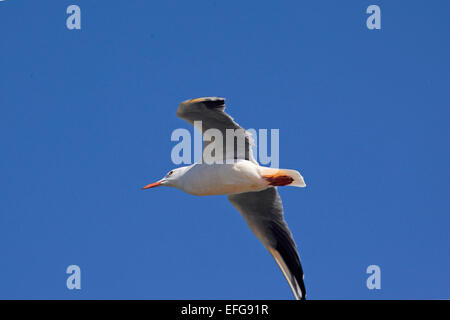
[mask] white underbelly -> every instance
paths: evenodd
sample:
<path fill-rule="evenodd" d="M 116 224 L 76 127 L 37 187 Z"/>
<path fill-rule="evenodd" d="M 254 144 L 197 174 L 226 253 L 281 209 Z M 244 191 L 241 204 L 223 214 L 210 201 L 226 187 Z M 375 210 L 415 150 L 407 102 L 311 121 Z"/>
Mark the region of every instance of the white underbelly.
<path fill-rule="evenodd" d="M 194 164 L 185 175 L 186 179 L 183 185 L 183 190 L 194 195 L 219 195 L 239 193 L 254 191 L 258 191 L 266 189 L 268 185 L 266 181 L 262 179 L 258 169 L 258 166 L 249 161 L 244 160 L 240 160 L 234 164 L 214 164 L 210 165 L 204 164 Z"/>

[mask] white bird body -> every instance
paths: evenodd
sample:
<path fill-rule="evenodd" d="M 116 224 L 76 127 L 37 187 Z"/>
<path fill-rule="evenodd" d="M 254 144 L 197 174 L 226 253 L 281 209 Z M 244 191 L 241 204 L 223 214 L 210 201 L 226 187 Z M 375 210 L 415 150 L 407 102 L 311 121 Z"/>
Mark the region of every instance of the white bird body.
<path fill-rule="evenodd" d="M 231 164 L 212 164 L 196 163 L 190 166 L 175 169 L 169 177 L 166 177 L 167 183 L 163 180 L 161 184 L 178 188 L 190 194 L 199 196 L 214 195 L 226 195 L 263 190 L 274 185 L 268 177 L 289 175 L 298 178 L 287 184 L 301 187 L 305 186 L 303 179 L 297 171 L 293 170 L 274 169 L 260 166 L 248 160 L 239 159 Z M 174 178 L 170 179 L 171 175 Z"/>
<path fill-rule="evenodd" d="M 179 183 L 175 183 L 174 186 L 188 193 L 201 196 L 210 195 L 221 195 L 263 190 L 267 188 L 268 182 L 261 177 L 261 172 L 260 167 L 249 161 L 245 160 L 238 160 L 234 164 L 211 164 L 197 163 L 189 166 L 179 178 Z"/>

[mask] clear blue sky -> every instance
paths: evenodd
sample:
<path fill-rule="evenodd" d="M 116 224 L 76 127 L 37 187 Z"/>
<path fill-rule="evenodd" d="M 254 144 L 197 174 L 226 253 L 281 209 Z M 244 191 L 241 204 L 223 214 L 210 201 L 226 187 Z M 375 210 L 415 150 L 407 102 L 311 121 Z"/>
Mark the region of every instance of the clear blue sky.
<path fill-rule="evenodd" d="M 195 197 L 167 187 L 142 192 L 139 188 L 161 177 L 172 168 L 170 135 L 175 128 L 193 129 L 174 114 L 180 101 L 201 96 L 226 96 L 229 111 L 244 128 L 280 128 L 280 166 L 300 170 L 308 183 L 307 189 L 280 188 L 289 225 L 299 246 L 309 299 L 339 299 L 450 298 L 450 151 L 449 147 L 450 53 L 448 17 L 449 1 L 283 1 L 78 1 L 30 1 L 6 0 L 0 3 L 0 298 L 125 299 L 292 299 L 291 291 L 278 267 L 225 197 Z M 366 28 L 366 8 L 371 4 L 381 5 L 383 29 L 371 31 Z M 69 291 L 66 287 L 66 266 L 78 264 L 82 271 L 82 290 Z M 71 3 L 81 6 L 82 29 L 71 31 L 66 28 L 66 9 Z M 366 288 L 366 268 L 373 263 L 381 267 L 381 291 L 371 291 Z"/>

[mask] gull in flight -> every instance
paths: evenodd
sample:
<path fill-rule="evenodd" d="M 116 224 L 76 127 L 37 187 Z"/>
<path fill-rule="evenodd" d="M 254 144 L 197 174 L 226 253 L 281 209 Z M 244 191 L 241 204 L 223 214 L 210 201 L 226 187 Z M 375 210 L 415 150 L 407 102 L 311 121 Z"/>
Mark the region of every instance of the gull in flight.
<path fill-rule="evenodd" d="M 250 134 L 240 127 L 225 111 L 225 99 L 217 97 L 204 97 L 185 101 L 181 103 L 177 111 L 177 116 L 194 125 L 194 122 L 201 121 L 201 128 L 204 139 L 202 160 L 205 160 L 205 150 L 212 141 L 211 137 L 206 139 L 208 129 L 216 129 L 222 133 L 222 137 L 226 136 L 227 128 L 235 131 L 235 139 L 243 141 L 244 148 L 239 148 L 233 143 L 233 150 L 227 150 L 227 143 L 219 144 L 214 152 L 222 152 L 220 160 L 213 163 L 206 161 L 199 161 L 192 165 L 173 169 L 164 178 L 141 189 L 147 189 L 162 186 L 176 187 L 190 194 L 201 196 L 210 195 L 227 195 L 230 202 L 242 215 L 253 232 L 271 254 L 280 268 L 288 282 L 296 299 L 305 299 L 306 292 L 303 277 L 303 272 L 296 246 L 291 233 L 283 216 L 283 208 L 280 196 L 277 190 L 277 186 L 287 186 L 306 187 L 305 182 L 297 170 L 277 169 L 260 166 L 253 157 L 251 146 L 252 142 Z"/>

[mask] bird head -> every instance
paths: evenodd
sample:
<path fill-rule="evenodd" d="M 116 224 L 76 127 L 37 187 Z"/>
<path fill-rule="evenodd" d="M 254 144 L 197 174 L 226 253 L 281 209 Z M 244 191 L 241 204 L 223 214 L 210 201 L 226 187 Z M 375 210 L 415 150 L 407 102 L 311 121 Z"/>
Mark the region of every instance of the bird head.
<path fill-rule="evenodd" d="M 147 185 L 142 188 L 142 190 L 149 189 L 154 187 L 163 186 L 177 187 L 180 178 L 183 174 L 185 170 L 184 171 L 185 166 L 181 168 L 177 168 L 170 171 L 160 180 L 156 182 Z"/>

